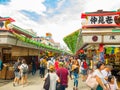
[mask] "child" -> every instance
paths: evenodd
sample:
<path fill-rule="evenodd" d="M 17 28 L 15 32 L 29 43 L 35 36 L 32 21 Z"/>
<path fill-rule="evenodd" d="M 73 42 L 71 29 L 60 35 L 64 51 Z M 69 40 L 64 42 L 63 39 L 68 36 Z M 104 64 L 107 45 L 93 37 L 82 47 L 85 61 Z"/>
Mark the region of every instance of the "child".
<path fill-rule="evenodd" d="M 120 89 L 118 89 L 114 82 L 115 82 L 115 80 L 114 76 L 110 75 L 109 77 L 108 75 L 108 80 L 110 88 L 110 90 L 120 90 Z"/>

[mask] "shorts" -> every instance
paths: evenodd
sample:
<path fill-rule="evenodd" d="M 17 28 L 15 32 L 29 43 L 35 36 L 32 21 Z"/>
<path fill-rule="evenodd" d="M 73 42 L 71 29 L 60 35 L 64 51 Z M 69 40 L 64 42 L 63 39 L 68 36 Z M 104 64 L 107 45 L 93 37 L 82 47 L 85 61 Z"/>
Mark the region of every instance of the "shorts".
<path fill-rule="evenodd" d="M 14 72 L 15 76 L 15 78 L 20 78 L 20 73 L 18 72 Z"/>
<path fill-rule="evenodd" d="M 84 75 L 87 75 L 87 70 L 82 70 L 82 74 Z"/>
<path fill-rule="evenodd" d="M 22 76 L 20 77 L 27 76 L 28 73 L 27 72 L 25 73 L 22 72 L 21 75 Z"/>

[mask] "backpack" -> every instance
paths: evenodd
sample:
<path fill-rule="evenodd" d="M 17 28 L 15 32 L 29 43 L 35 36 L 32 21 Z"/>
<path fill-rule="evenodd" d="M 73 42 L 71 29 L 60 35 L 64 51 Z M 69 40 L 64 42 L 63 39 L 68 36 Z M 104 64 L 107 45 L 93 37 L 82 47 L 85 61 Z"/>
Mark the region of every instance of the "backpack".
<path fill-rule="evenodd" d="M 45 90 L 49 90 L 50 84 L 50 75 L 48 74 L 47 78 L 45 80 L 43 87 Z"/>
<path fill-rule="evenodd" d="M 19 72 L 19 68 L 18 67 L 20 64 L 17 62 L 16 62 L 13 67 L 14 67 L 14 71 L 17 72 Z"/>
<path fill-rule="evenodd" d="M 26 74 L 28 71 L 27 65 L 22 65 L 23 69 L 22 67 L 23 74 Z"/>
<path fill-rule="evenodd" d="M 85 62 L 83 62 L 82 67 L 85 69 L 89 68 L 88 67 L 87 63 Z"/>

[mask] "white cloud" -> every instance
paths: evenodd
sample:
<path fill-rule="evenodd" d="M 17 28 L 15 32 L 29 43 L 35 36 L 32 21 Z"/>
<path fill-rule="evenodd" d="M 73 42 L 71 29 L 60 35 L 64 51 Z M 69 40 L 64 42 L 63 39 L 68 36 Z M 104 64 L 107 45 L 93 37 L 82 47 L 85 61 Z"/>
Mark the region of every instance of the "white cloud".
<path fill-rule="evenodd" d="M 46 35 L 44 34 L 47 32 L 51 32 L 53 35 L 53 39 L 58 42 L 61 42 L 63 44 L 65 43 L 62 41 L 65 36 L 71 33 L 80 28 L 81 28 L 81 20 L 80 16 L 81 12 L 97 11 L 98 9 L 109 10 L 115 10 L 119 8 L 119 6 L 120 0 L 115 0 L 110 2 L 110 0 L 89 0 L 91 1 L 85 0 L 70 0 L 72 4 L 68 7 L 62 10 L 60 14 L 54 15 L 53 17 L 49 18 L 47 18 L 45 14 L 42 12 L 46 11 L 46 7 L 42 4 L 44 1 L 45 0 L 12 0 L 12 1 L 8 6 L 4 6 L 0 5 L 0 16 L 9 16 L 13 18 L 17 22 L 14 22 L 14 23 L 22 28 L 28 29 L 32 29 L 40 36 Z M 38 13 L 38 14 L 42 15 L 43 19 L 42 17 L 39 22 L 37 22 L 30 20 L 30 19 L 19 12 L 17 11 L 20 10 L 24 10 L 22 9 Z M 57 8 L 56 9 L 56 10 L 60 10 L 59 9 L 64 1 L 64 0 L 59 3 Z M 50 11 L 53 12 L 54 9 Z"/>
<path fill-rule="evenodd" d="M 119 3 L 120 5 L 120 0 L 116 0 L 112 1 L 108 0 L 91 0 L 89 3 L 88 1 L 84 7 L 84 9 L 86 12 L 91 11 L 96 11 L 101 9 L 106 10 L 112 10 L 116 9 L 114 10 L 118 9 Z M 117 6 L 117 7 L 116 8 L 116 6 Z"/>
<path fill-rule="evenodd" d="M 13 0 L 9 3 L 9 7 L 13 8 L 11 9 L 20 10 L 27 10 L 33 12 L 35 12 L 41 15 L 46 15 L 42 12 L 45 11 L 46 11 L 46 7 L 42 4 L 44 1 L 45 0 Z"/>

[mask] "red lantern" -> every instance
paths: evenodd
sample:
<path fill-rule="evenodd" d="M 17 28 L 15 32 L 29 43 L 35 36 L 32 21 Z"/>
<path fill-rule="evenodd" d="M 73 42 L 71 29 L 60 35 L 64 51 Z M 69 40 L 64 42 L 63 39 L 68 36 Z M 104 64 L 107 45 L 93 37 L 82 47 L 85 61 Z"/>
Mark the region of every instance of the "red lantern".
<path fill-rule="evenodd" d="M 78 52 L 83 53 L 84 53 L 84 50 L 82 49 Z"/>

